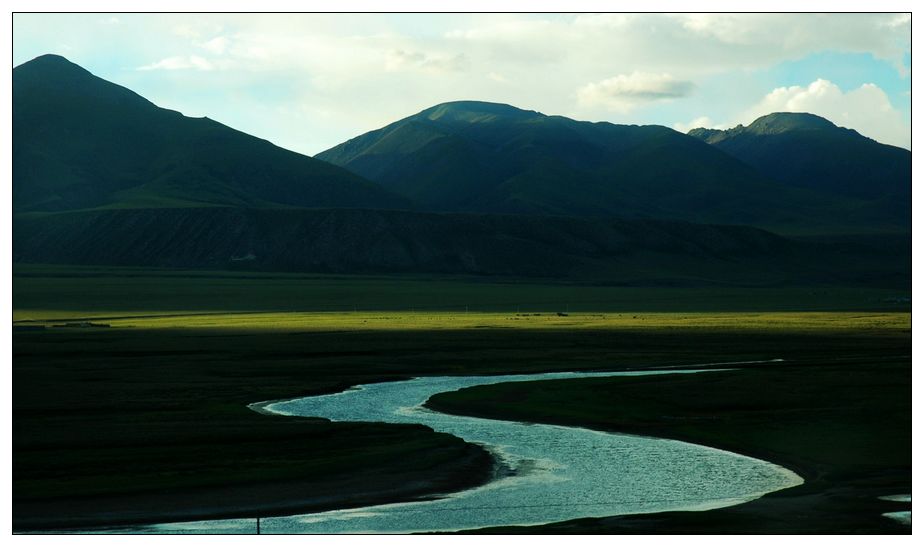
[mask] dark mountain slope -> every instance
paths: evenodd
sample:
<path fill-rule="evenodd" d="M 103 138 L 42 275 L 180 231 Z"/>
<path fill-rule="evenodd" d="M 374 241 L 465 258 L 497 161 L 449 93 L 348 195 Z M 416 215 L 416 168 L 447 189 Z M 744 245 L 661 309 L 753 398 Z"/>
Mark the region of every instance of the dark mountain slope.
<path fill-rule="evenodd" d="M 621 221 L 511 215 L 443 214 L 351 209 L 248 209 L 215 207 L 133 210 L 105 210 L 17 216 L 14 228 L 14 260 L 19 262 L 311 272 L 459 274 L 569 279 L 622 284 L 656 285 L 671 284 L 697 285 L 724 284 L 752 286 L 759 285 L 831 283 L 892 284 L 907 277 L 908 261 L 895 254 L 866 249 L 859 253 L 850 245 L 828 246 L 789 240 L 755 228 L 656 221 Z"/>
<path fill-rule="evenodd" d="M 856 196 L 833 194 L 822 187 L 781 185 L 770 176 L 695 138 L 658 126 L 630 126 L 577 121 L 494 103 L 463 101 L 438 105 L 325 151 L 316 156 L 375 181 L 434 210 L 565 215 L 607 217 L 680 219 L 699 222 L 746 223 L 787 231 L 814 232 L 878 229 L 884 215 L 879 211 L 868 212 L 862 208 L 868 205 Z M 857 211 L 853 218 L 844 218 L 847 210 Z"/>
<path fill-rule="evenodd" d="M 232 129 L 207 118 L 191 118 L 157 106 L 133 92 L 99 78 L 60 56 L 45 55 L 13 69 L 13 211 L 54 211 L 100 207 L 162 207 L 215 205 L 232 206 L 366 207 L 407 208 L 409 202 L 353 174 L 329 164 L 275 146 L 269 142 Z"/>
<path fill-rule="evenodd" d="M 696 129 L 690 130 L 689 135 L 699 138 L 752 166 L 771 178 L 790 186 L 820 190 L 838 195 L 871 200 L 887 200 L 904 201 L 905 208 L 910 212 L 911 176 L 911 152 L 899 147 L 881 144 L 850 129 L 838 127 L 826 119 L 808 113 L 774 113 L 759 118 L 746 127 L 740 125 L 727 131 Z"/>

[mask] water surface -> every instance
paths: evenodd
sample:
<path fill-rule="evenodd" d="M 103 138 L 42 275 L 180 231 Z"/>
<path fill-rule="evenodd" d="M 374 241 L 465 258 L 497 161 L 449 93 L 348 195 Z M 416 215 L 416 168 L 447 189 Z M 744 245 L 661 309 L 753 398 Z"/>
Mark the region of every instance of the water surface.
<path fill-rule="evenodd" d="M 770 463 L 724 451 L 677 441 L 599 432 L 581 428 L 512 422 L 448 415 L 424 409 L 421 405 L 433 394 L 472 386 L 516 381 L 696 372 L 692 371 L 565 373 L 497 376 L 436 377 L 363 385 L 337 394 L 309 397 L 259 405 L 265 411 L 286 415 L 324 417 L 336 421 L 368 421 L 423 424 L 485 447 L 501 459 L 511 474 L 481 487 L 449 495 L 439 499 L 262 519 L 262 533 L 335 533 L 452 531 L 504 525 L 533 525 L 579 518 L 679 510 L 705 510 L 742 503 L 780 489 L 802 484 L 802 479 L 789 470 Z M 133 527 L 132 532 L 176 533 L 191 532 L 245 533 L 255 531 L 255 519 L 227 519 Z"/>

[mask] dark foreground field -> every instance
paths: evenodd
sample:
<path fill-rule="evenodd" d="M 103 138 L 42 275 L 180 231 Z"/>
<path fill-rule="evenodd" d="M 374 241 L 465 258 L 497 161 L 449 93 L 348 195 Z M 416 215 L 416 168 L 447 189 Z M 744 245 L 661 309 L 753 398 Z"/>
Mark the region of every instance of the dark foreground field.
<path fill-rule="evenodd" d="M 710 438 L 711 428 L 673 430 L 645 422 L 646 433 L 681 437 L 754 454 L 791 467 L 807 478 L 815 499 L 834 500 L 834 505 L 813 505 L 811 511 L 834 511 L 845 518 L 837 528 L 810 528 L 821 520 L 788 518 L 799 505 L 772 503 L 787 492 L 730 510 L 568 523 L 554 531 L 706 531 L 713 532 L 903 530 L 877 514 L 902 505 L 868 500 L 869 495 L 910 493 L 899 487 L 910 473 L 910 414 L 903 405 L 910 400 L 910 323 L 901 292 L 804 289 L 755 294 L 751 302 L 777 302 L 777 309 L 795 309 L 811 295 L 834 302 L 830 309 L 864 309 L 858 313 L 750 314 L 706 307 L 703 302 L 722 302 L 723 291 L 645 290 L 641 299 L 629 288 L 560 287 L 519 289 L 522 309 L 542 309 L 536 294 L 590 302 L 604 294 L 599 312 L 559 316 L 551 310 L 527 316 L 514 308 L 505 313 L 350 312 L 339 316 L 284 314 L 242 315 L 229 312 L 263 310 L 321 309 L 347 303 L 349 295 L 368 294 L 383 304 L 412 301 L 415 308 L 440 298 L 460 303 L 503 292 L 496 286 L 459 281 L 310 279 L 256 280 L 203 275 L 81 272 L 76 275 L 35 271 L 14 280 L 13 393 L 13 517 L 16 530 L 287 513 L 398 500 L 461 488 L 490 479 L 494 464 L 482 449 L 423 427 L 376 424 L 352 424 L 258 415 L 245 407 L 251 402 L 340 390 L 359 383 L 430 374 L 471 374 L 629 368 L 779 358 L 797 366 L 769 370 L 781 387 L 793 382 L 800 390 L 770 390 L 754 371 L 725 380 L 744 400 L 761 393 L 759 408 L 719 407 L 729 426 Z M 550 395 L 567 399 L 574 423 L 630 431 L 598 405 L 619 386 L 604 384 L 574 397 L 566 386 Z M 681 404 L 703 401 L 709 385 L 676 387 L 677 419 L 720 411 Z M 662 306 L 674 300 L 709 311 L 703 314 L 640 314 L 647 298 Z M 826 463 L 835 447 L 807 441 L 815 432 L 833 434 L 851 456 Z M 33 328 L 85 317 L 113 325 L 109 328 Z M 337 285 L 347 296 L 310 306 L 327 292 L 317 286 Z M 661 403 L 627 405 L 639 420 L 650 410 L 665 414 Z M 860 492 L 863 503 L 844 502 L 837 489 Z M 885 434 L 888 440 L 879 452 L 868 436 Z M 799 421 L 798 437 L 788 440 L 794 415 Z M 737 294 L 732 310 L 749 309 Z M 556 421 L 562 416 L 552 412 L 538 418 Z M 728 519 L 721 515 L 738 510 L 743 516 Z M 776 434 L 760 434 L 771 423 Z M 838 413 L 839 407 L 864 410 Z"/>

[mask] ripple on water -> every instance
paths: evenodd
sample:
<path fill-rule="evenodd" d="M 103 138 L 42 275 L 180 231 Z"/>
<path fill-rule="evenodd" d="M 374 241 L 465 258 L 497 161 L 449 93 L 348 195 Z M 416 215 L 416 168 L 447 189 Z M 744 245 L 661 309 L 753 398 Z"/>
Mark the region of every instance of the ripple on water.
<path fill-rule="evenodd" d="M 904 502 L 911 503 L 911 494 L 898 494 L 894 495 L 881 496 L 877 499 L 880 499 L 886 501 Z"/>
<path fill-rule="evenodd" d="M 883 513 L 882 516 L 896 521 L 904 525 L 911 526 L 911 510 L 906 511 L 899 511 Z M 907 503 L 911 503 L 911 494 L 898 494 L 894 495 L 881 496 L 877 498 L 886 501 L 890 501 Z"/>
<path fill-rule="evenodd" d="M 898 522 L 904 525 L 911 526 L 911 511 L 899 511 L 895 512 L 882 513 L 884 517 L 889 518 Z"/>

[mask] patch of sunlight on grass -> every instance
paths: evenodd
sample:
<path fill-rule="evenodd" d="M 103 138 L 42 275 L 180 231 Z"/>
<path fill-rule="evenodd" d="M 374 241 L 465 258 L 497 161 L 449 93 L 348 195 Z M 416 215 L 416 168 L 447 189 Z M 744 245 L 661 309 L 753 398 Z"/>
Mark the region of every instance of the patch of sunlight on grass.
<path fill-rule="evenodd" d="M 495 329 L 691 329 L 754 330 L 849 330 L 853 329 L 892 330 L 911 329 L 911 314 L 906 312 L 775 312 L 749 313 L 739 312 L 663 313 L 578 313 L 559 315 L 555 313 L 529 314 L 510 313 L 407 311 L 383 312 L 173 312 L 169 311 L 117 312 L 94 311 L 14 310 L 14 323 L 51 325 L 65 321 L 83 320 L 106 323 L 112 327 L 153 329 L 182 328 L 300 330 L 313 331 L 364 330 Z"/>

